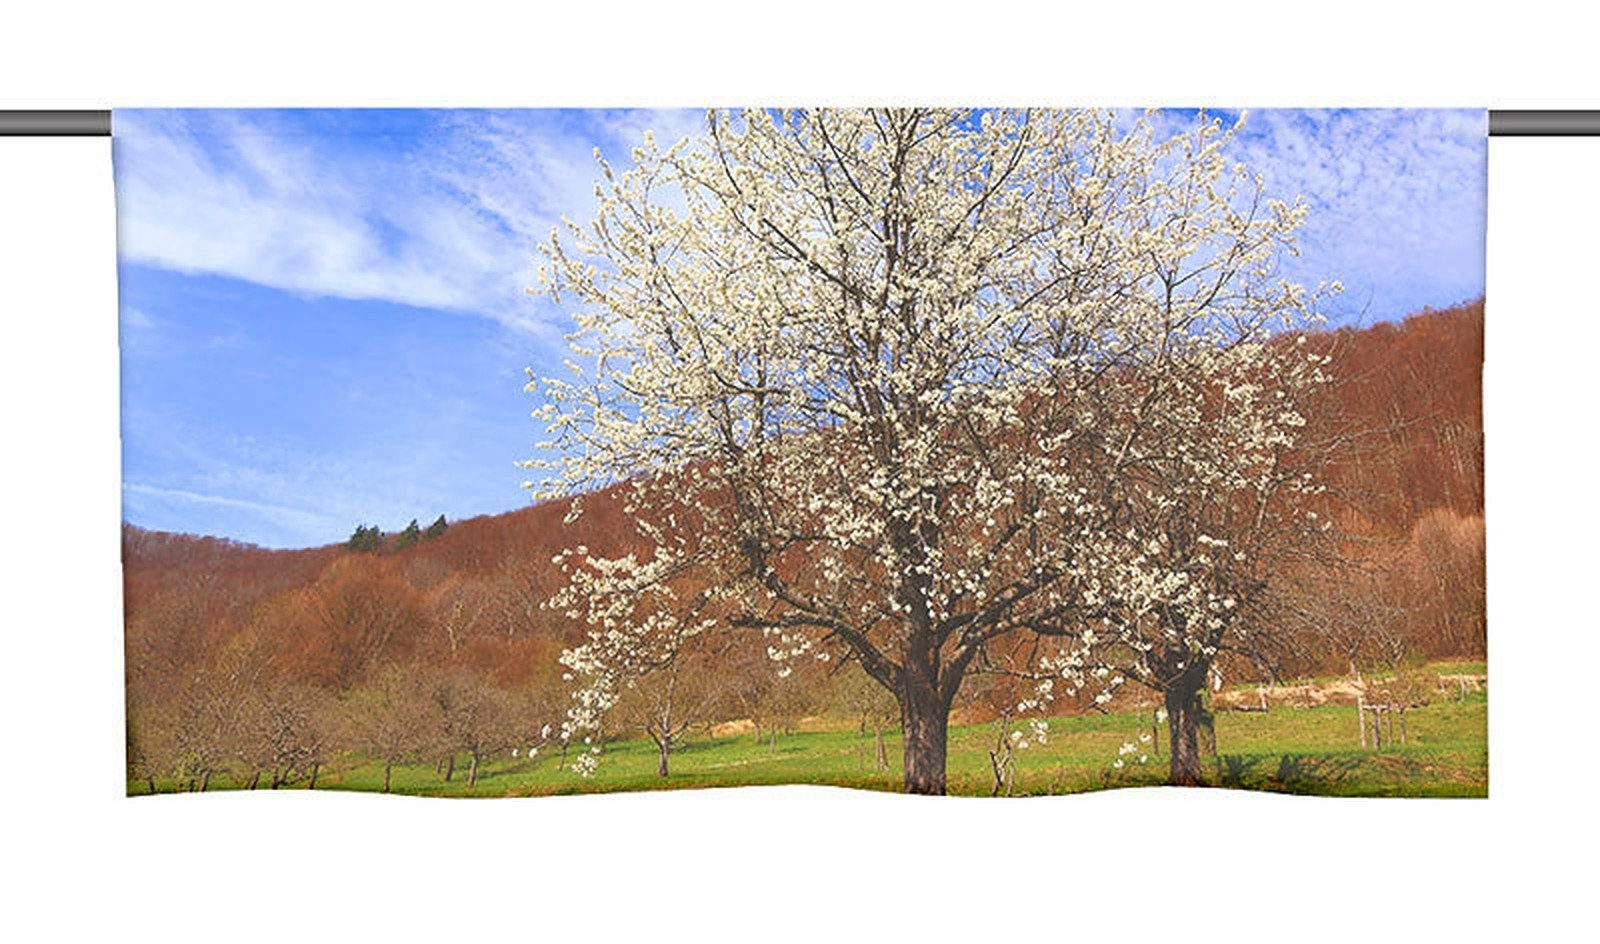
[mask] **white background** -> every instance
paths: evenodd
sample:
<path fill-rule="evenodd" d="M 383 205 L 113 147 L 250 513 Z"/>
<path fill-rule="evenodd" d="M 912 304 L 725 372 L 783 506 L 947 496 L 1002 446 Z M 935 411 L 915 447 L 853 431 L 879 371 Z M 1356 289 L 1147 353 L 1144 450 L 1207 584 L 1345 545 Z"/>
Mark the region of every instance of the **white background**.
<path fill-rule="evenodd" d="M 114 225 L 107 139 L 0 139 L 0 723 L 0 893 L 8 936 L 316 940 L 349 933 L 370 941 L 457 938 L 843 939 L 1209 938 L 1296 940 L 1422 937 L 1458 940 L 1577 935 L 1593 893 L 1595 747 L 1589 681 L 1599 668 L 1594 457 L 1600 140 L 1496 140 L 1491 148 L 1487 400 L 1492 799 L 1485 801 L 1357 801 L 1163 789 L 1020 801 L 930 800 L 798 787 L 487 802 L 294 793 L 123 799 Z M 1091 104 L 1600 106 L 1586 30 L 1526 1 L 1497 22 L 1377 3 L 1233 5 L 1188 12 L 1106 4 L 1098 12 L 971 1 L 868 11 L 866 3 L 708 4 L 692 15 L 673 5 L 506 12 L 478 5 L 280 3 L 251 10 L 214 4 L 34 5 L 4 13 L 0 108 L 166 105 L 538 105 L 913 101 Z"/>

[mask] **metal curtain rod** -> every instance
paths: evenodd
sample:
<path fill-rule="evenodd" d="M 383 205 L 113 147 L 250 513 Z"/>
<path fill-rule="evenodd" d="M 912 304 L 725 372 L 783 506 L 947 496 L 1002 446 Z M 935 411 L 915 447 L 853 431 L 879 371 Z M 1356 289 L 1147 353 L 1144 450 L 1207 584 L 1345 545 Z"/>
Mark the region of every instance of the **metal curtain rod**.
<path fill-rule="evenodd" d="M 1600 136 L 1600 111 L 1590 110 L 1490 110 L 1489 115 L 1489 135 L 1506 137 L 1527 136 Z"/>
<path fill-rule="evenodd" d="M 0 136 L 109 136 L 111 132 L 111 112 L 107 110 L 52 111 L 48 110 L 0 110 Z"/>
<path fill-rule="evenodd" d="M 1489 135 L 1503 137 L 1526 136 L 1600 136 L 1600 110 L 1490 110 L 1489 115 Z M 0 110 L 0 136 L 109 136 L 112 131 L 110 110 Z"/>

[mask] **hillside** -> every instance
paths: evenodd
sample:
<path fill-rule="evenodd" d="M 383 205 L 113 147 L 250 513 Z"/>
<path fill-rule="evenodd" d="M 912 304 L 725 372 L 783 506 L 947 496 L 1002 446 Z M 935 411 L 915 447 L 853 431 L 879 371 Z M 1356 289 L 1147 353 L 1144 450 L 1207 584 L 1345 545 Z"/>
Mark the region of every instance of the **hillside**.
<path fill-rule="evenodd" d="M 362 554 L 340 545 L 294 550 L 267 550 L 222 539 L 152 532 L 127 524 L 123 538 L 131 760 L 198 752 L 219 764 L 242 755 L 220 731 L 238 729 L 242 707 L 266 697 L 268 709 L 311 718 L 392 683 L 408 688 L 451 686 L 507 708 L 521 730 L 532 722 L 560 725 L 567 696 L 557 655 L 581 637 L 581 626 L 544 607 L 560 576 L 550 560 L 563 548 L 582 543 L 600 552 L 618 551 L 630 530 L 619 501 L 604 493 L 586 499 L 586 513 L 576 522 L 564 525 L 565 501 L 453 522 L 444 533 L 401 549 L 390 534 L 379 551 Z M 1357 444 L 1328 476 L 1352 555 L 1369 565 L 1347 583 L 1316 590 L 1321 609 L 1285 671 L 1310 674 L 1429 658 L 1481 657 L 1484 648 L 1482 428 L 1479 371 L 1483 347 L 1483 304 L 1478 302 L 1386 324 L 1320 334 L 1337 380 L 1329 429 L 1358 432 Z M 781 725 L 817 713 L 854 715 L 862 725 L 884 723 L 883 704 L 813 665 L 800 668 L 792 680 L 733 687 L 714 712 Z M 982 694 L 973 694 L 964 717 L 983 718 Z"/>

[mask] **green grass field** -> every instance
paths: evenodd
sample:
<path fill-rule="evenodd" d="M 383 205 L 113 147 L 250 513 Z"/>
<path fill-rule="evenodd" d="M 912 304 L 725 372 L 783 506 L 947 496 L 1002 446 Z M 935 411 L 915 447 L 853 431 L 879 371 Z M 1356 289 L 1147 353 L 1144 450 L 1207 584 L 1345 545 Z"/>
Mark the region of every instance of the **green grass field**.
<path fill-rule="evenodd" d="M 1378 752 L 1359 748 L 1354 706 L 1274 707 L 1268 712 L 1216 711 L 1216 758 L 1208 758 L 1208 781 L 1217 785 L 1293 793 L 1350 796 L 1487 796 L 1487 695 L 1473 693 L 1461 701 L 1441 699 L 1407 713 L 1407 743 Z M 459 759 L 453 781 L 445 784 L 430 763 L 395 767 L 391 787 L 393 793 L 438 796 L 516 796 L 770 784 L 821 784 L 890 791 L 900 789 L 900 744 L 897 734 L 885 732 L 891 768 L 875 771 L 873 739 L 851 730 L 803 731 L 758 745 L 751 735 L 694 738 L 671 756 L 671 777 L 657 778 L 655 745 L 643 739 L 608 743 L 595 775 L 586 779 L 560 766 L 553 752 L 531 759 L 499 755 L 480 770 L 476 787 L 468 790 L 464 760 Z M 1050 719 L 1048 743 L 1017 752 L 1015 795 L 1058 794 L 1161 783 L 1166 775 L 1165 730 L 1160 731 L 1162 751 L 1144 763 L 1115 768 L 1120 746 L 1150 731 L 1150 715 L 1128 713 Z M 997 730 L 989 723 L 952 728 L 947 785 L 951 794 L 988 796 L 993 784 L 988 754 Z M 379 791 L 383 765 L 347 756 L 323 768 L 316 789 Z M 226 776 L 214 778 L 210 789 L 238 789 Z M 144 781 L 129 781 L 130 796 L 150 792 Z M 157 781 L 158 793 L 176 788 Z"/>

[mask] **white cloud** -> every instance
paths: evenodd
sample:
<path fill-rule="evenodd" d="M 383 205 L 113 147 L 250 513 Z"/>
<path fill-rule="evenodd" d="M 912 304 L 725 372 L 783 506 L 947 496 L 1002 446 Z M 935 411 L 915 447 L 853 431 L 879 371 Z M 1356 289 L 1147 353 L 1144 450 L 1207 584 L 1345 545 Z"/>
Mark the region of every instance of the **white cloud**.
<path fill-rule="evenodd" d="M 425 134 L 402 137 L 391 152 L 328 135 L 306 134 L 287 120 L 266 114 L 119 111 L 115 141 L 120 253 L 129 261 L 186 273 L 223 275 L 306 295 L 377 300 L 484 315 L 516 327 L 539 329 L 549 312 L 524 292 L 534 281 L 535 249 L 562 214 L 584 219 L 593 207 L 594 146 L 620 152 L 651 124 L 667 134 L 684 125 L 683 115 L 669 112 L 593 115 L 544 111 L 444 113 Z"/>
<path fill-rule="evenodd" d="M 154 329 L 157 325 L 157 321 L 141 308 L 130 306 L 124 306 L 120 313 L 120 320 L 122 327 L 126 329 L 143 330 Z"/>
<path fill-rule="evenodd" d="M 1337 312 L 1347 317 L 1386 318 L 1400 317 L 1426 304 L 1441 306 L 1466 300 L 1483 292 L 1487 173 L 1487 129 L 1484 111 L 1406 110 L 1299 111 L 1269 110 L 1250 113 L 1234 154 L 1262 175 L 1270 196 L 1305 195 L 1312 211 L 1301 239 L 1302 255 L 1288 274 L 1304 280 L 1340 279 L 1347 290 Z"/>
<path fill-rule="evenodd" d="M 701 130 L 700 112 L 446 112 L 430 116 L 428 133 L 402 136 L 388 150 L 301 127 L 296 118 L 250 113 L 132 112 L 116 115 L 120 251 L 127 260 L 182 272 L 224 275 L 307 295 L 379 300 L 478 314 L 555 338 L 562 326 L 548 304 L 525 293 L 535 279 L 536 249 L 561 215 L 587 220 L 593 206 L 594 146 L 621 163 L 647 127 L 665 141 Z M 1289 274 L 1302 279 L 1339 278 L 1349 287 L 1342 314 L 1357 314 L 1370 300 L 1374 317 L 1398 316 L 1423 303 L 1446 304 L 1482 291 L 1486 151 L 1482 111 L 1264 111 L 1252 113 L 1234 151 L 1263 176 L 1272 195 L 1305 194 L 1314 211 L 1303 237 L 1304 256 Z"/>

